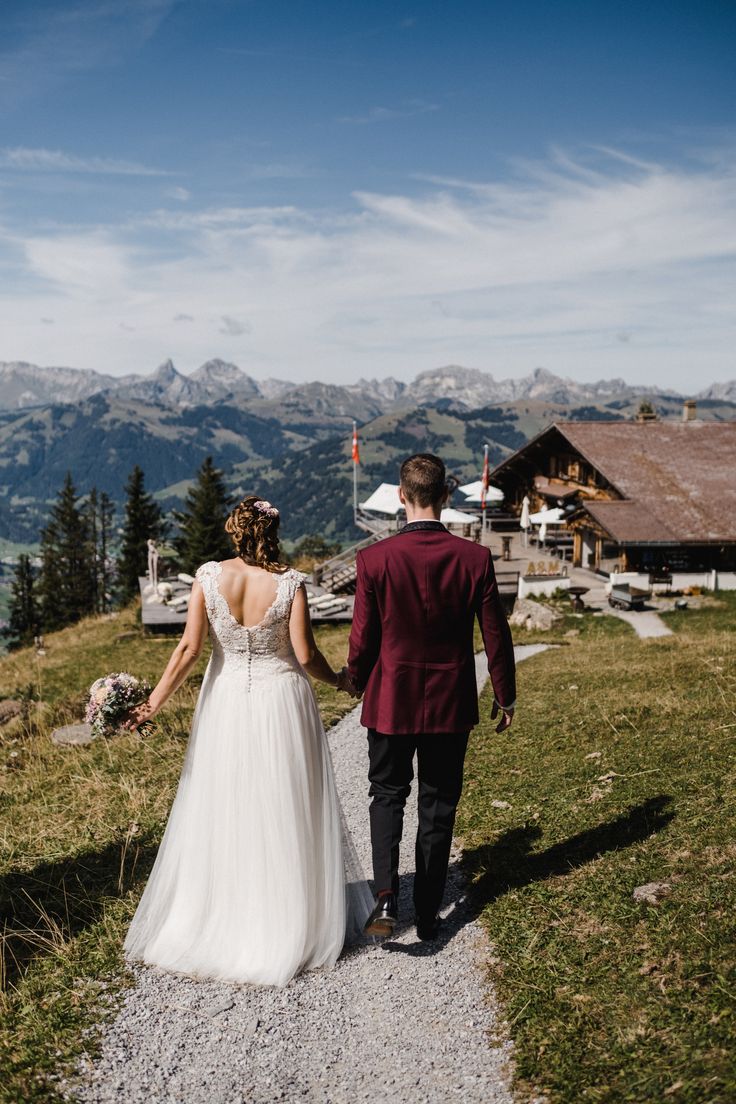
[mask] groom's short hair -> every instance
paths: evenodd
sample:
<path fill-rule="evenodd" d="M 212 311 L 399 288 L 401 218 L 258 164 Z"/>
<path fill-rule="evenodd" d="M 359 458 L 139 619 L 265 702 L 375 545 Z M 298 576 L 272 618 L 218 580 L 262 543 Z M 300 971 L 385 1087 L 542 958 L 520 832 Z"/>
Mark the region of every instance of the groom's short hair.
<path fill-rule="evenodd" d="M 400 482 L 406 498 L 412 505 L 424 508 L 443 503 L 447 490 L 445 465 L 441 459 L 433 454 L 420 453 L 415 454 L 403 461 L 400 470 Z"/>

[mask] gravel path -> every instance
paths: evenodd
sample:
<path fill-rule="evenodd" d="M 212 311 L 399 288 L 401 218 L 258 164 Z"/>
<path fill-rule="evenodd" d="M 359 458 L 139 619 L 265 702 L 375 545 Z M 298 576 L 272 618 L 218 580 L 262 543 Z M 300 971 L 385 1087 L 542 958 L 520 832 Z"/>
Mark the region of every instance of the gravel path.
<path fill-rule="evenodd" d="M 611 610 L 607 612 L 625 621 L 632 626 L 637 635 L 641 638 L 651 638 L 667 636 L 672 634 L 672 630 L 666 625 L 657 612 L 650 610 L 631 611 L 627 610 Z"/>
<path fill-rule="evenodd" d="M 409 798 L 402 859 L 401 920 L 393 939 L 384 943 L 365 942 L 346 951 L 332 972 L 303 974 L 281 990 L 194 980 L 142 966 L 135 967 L 136 985 L 127 991 L 119 1014 L 105 1035 L 100 1059 L 81 1065 L 82 1080 L 70 1090 L 70 1099 L 91 1104 L 266 1104 L 280 1100 L 357 1104 L 387 1097 L 412 1104 L 457 1100 L 472 1104 L 512 1104 L 508 1075 L 512 1044 L 494 1037 L 501 1017 L 483 972 L 490 948 L 464 901 L 464 887 L 457 854 L 453 855 L 446 897 L 444 936 L 433 945 L 419 943 L 410 919 L 415 800 Z M 367 744 L 357 708 L 329 732 L 339 792 L 361 863 L 370 871 L 367 801 Z M 518 660 L 541 648 L 517 649 Z M 486 676 L 482 655 L 478 660 L 479 682 Z"/>

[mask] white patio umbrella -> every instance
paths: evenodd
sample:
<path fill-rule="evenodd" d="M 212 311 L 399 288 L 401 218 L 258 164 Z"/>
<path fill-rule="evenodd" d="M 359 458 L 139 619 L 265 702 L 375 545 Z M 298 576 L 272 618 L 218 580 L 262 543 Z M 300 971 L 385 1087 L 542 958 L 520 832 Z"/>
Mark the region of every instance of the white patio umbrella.
<path fill-rule="evenodd" d="M 530 515 L 528 520 L 535 525 L 561 525 L 565 524 L 564 510 L 559 507 L 555 507 L 542 510 Z"/>
<path fill-rule="evenodd" d="M 482 485 L 482 480 L 479 480 L 459 487 L 458 489 L 465 497 L 465 503 L 469 504 L 481 501 Z M 487 489 L 486 502 L 499 502 L 503 500 L 504 494 L 499 488 L 489 485 Z"/>
<path fill-rule="evenodd" d="M 440 521 L 444 524 L 459 524 L 468 525 L 477 522 L 477 515 L 457 510 L 453 508 L 448 507 L 441 510 Z"/>
<path fill-rule="evenodd" d="M 375 491 L 364 501 L 360 503 L 360 508 L 367 511 L 391 515 L 396 515 L 402 508 L 398 493 L 399 485 L 381 483 Z"/>
<path fill-rule="evenodd" d="M 542 545 L 544 545 L 546 539 L 547 531 L 547 525 L 546 521 L 541 524 L 539 531 L 539 540 Z"/>

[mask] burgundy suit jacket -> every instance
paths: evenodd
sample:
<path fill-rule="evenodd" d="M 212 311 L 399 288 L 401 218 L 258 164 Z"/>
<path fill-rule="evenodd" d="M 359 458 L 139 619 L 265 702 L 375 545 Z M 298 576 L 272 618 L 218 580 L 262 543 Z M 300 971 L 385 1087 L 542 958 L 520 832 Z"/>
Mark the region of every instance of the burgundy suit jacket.
<path fill-rule="evenodd" d="M 475 617 L 480 622 L 491 680 L 498 703 L 511 706 L 515 700 L 515 664 L 510 629 L 500 601 L 490 549 L 451 534 L 438 523 L 413 523 L 395 535 L 375 543 L 357 554 L 357 585 L 347 667 L 357 689 L 363 692 L 362 725 L 387 734 L 455 733 L 469 731 L 479 720 L 473 641 Z"/>

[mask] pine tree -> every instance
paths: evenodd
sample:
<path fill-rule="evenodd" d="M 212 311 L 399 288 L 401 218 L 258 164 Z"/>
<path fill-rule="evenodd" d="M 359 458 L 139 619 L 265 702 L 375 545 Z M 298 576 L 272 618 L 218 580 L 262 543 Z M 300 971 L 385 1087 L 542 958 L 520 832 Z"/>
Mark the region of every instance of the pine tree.
<path fill-rule="evenodd" d="M 87 556 L 90 574 L 90 585 L 94 612 L 100 612 L 99 559 L 98 535 L 99 525 L 99 505 L 97 488 L 93 487 L 90 492 L 83 512 L 86 524 L 87 548 Z"/>
<path fill-rule="evenodd" d="M 11 586 L 11 593 L 8 626 L 4 633 L 11 648 L 18 647 L 32 642 L 39 629 L 39 619 L 34 586 L 34 574 L 30 556 L 26 554 L 20 554 Z"/>
<path fill-rule="evenodd" d="M 114 502 L 106 492 L 101 492 L 99 500 L 98 566 L 99 574 L 98 584 L 99 604 L 100 612 L 108 612 L 111 606 L 115 563 L 111 554 L 115 508 Z"/>
<path fill-rule="evenodd" d="M 211 457 L 207 457 L 198 472 L 196 480 L 187 493 L 184 510 L 175 514 L 181 532 L 173 543 L 184 571 L 193 572 L 201 563 L 213 560 L 220 561 L 233 555 L 232 542 L 223 528 L 232 503 L 227 491 L 222 472 L 215 467 Z"/>
<path fill-rule="evenodd" d="M 110 556 L 110 548 L 112 537 L 112 525 L 114 514 L 114 503 L 105 492 L 99 493 L 94 486 L 90 491 L 84 512 L 88 528 L 88 555 L 90 566 L 94 610 L 99 613 L 106 612 L 110 607 L 112 570 L 113 566 Z"/>
<path fill-rule="evenodd" d="M 160 509 L 151 495 L 145 491 L 143 470 L 136 464 L 129 476 L 126 485 L 126 501 L 120 554 L 117 561 L 117 569 L 119 593 L 122 601 L 126 602 L 138 594 L 138 577 L 146 575 L 148 567 L 147 539 L 159 540 L 164 534 L 164 525 Z"/>
<path fill-rule="evenodd" d="M 41 554 L 42 564 L 38 585 L 42 628 L 46 631 L 62 628 L 95 611 L 92 562 L 90 553 L 89 522 L 85 512 L 78 507 L 78 495 L 69 471 L 51 513 L 50 521 L 41 533 Z"/>

